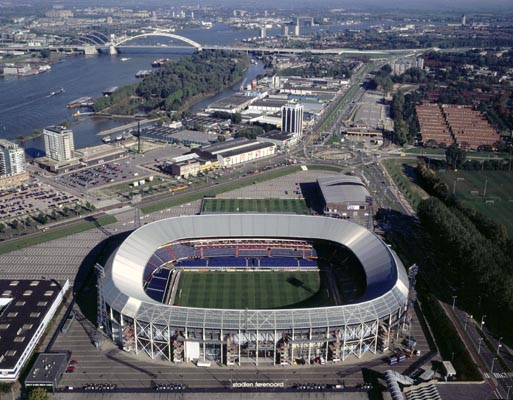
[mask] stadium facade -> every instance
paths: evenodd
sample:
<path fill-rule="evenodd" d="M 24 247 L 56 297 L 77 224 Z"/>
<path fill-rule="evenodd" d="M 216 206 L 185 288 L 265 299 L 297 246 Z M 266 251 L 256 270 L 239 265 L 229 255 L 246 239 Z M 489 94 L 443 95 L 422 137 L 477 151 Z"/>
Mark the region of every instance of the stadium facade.
<path fill-rule="evenodd" d="M 343 220 L 323 217 L 273 214 L 215 214 L 171 218 L 150 223 L 134 231 L 109 258 L 99 283 L 100 297 L 100 324 L 112 340 L 127 351 L 148 354 L 152 359 L 177 363 L 197 360 L 203 362 L 213 361 L 231 365 L 250 363 L 261 365 L 293 364 L 299 361 L 312 362 L 341 362 L 353 357 L 360 358 L 368 352 L 375 353 L 386 350 L 400 328 L 408 303 L 408 277 L 402 264 L 395 253 L 378 237 L 359 225 Z M 208 239 L 231 238 L 292 239 L 329 241 L 346 247 L 352 251 L 363 267 L 366 279 L 366 288 L 357 303 L 319 308 L 274 309 L 266 310 L 238 309 L 205 309 L 170 305 L 150 297 L 144 289 L 148 265 L 157 250 L 166 244 L 195 238 Z"/>

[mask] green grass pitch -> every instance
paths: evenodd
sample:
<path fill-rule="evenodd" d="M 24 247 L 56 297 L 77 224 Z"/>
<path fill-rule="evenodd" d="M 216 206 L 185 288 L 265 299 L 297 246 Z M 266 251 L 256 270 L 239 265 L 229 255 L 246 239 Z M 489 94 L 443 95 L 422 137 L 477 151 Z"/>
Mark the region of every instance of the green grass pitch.
<path fill-rule="evenodd" d="M 497 222 L 505 225 L 510 235 L 513 235 L 513 173 L 505 171 L 453 171 L 449 171 L 439 173 L 440 178 L 448 185 L 451 193 L 454 191 L 456 196 L 462 201 L 464 205 L 475 209 Z M 485 192 L 485 183 L 486 185 L 486 197 L 484 196 Z"/>
<path fill-rule="evenodd" d="M 184 271 L 181 276 L 176 293 L 175 305 L 190 307 L 230 309 L 268 309 L 288 307 L 298 303 L 307 302 L 316 295 L 320 288 L 320 276 L 318 272 L 311 271 L 305 272 L 272 272 L 266 271 L 244 272 L 224 272 L 220 271 L 200 272 L 190 272 Z"/>
<path fill-rule="evenodd" d="M 203 200 L 202 207 L 202 212 L 207 213 L 245 212 L 259 212 L 263 213 L 268 212 L 277 212 L 281 213 L 285 212 L 301 214 L 311 214 L 303 199 L 281 199 L 277 198 L 255 199 L 211 199 L 207 198 Z"/>

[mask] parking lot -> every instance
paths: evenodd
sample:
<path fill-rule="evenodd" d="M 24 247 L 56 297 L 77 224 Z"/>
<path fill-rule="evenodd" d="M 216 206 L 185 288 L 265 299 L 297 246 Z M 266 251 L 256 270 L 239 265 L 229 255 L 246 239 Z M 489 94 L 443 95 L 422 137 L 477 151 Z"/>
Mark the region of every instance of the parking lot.
<path fill-rule="evenodd" d="M 56 177 L 55 180 L 60 183 L 75 189 L 87 190 L 115 182 L 133 178 L 145 174 L 145 171 L 141 169 L 134 163 L 132 163 L 130 159 L 104 164 L 79 171 Z"/>
<path fill-rule="evenodd" d="M 7 221 L 16 218 L 20 220 L 23 218 L 36 216 L 41 212 L 45 213 L 52 209 L 60 209 L 66 206 L 74 206 L 79 199 L 73 195 L 59 191 L 48 185 L 41 184 L 27 187 L 22 187 L 14 191 L 0 193 L 0 220 Z"/>

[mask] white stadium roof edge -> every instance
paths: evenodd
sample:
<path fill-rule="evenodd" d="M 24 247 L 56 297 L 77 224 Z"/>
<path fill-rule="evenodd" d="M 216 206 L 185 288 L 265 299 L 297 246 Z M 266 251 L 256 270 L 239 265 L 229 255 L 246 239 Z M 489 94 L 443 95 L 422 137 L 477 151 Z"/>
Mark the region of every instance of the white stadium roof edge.
<path fill-rule="evenodd" d="M 143 321 L 171 326 L 186 326 L 217 329 L 239 329 L 242 325 L 246 329 L 284 329 L 352 325 L 375 320 L 405 309 L 408 296 L 408 280 L 406 272 L 399 258 L 379 237 L 362 227 L 349 221 L 324 217 L 277 214 L 213 214 L 176 217 L 152 222 L 136 230 L 119 246 L 106 263 L 103 284 L 104 301 L 113 309 L 126 316 Z M 145 266 L 152 255 L 160 246 L 177 240 L 199 238 L 223 238 L 227 237 L 321 239 L 341 244 L 349 248 L 357 257 L 365 270 L 367 285 L 364 293 L 357 304 L 316 308 L 257 310 L 237 309 L 214 309 L 192 308 L 162 304 L 146 295 L 143 287 Z"/>

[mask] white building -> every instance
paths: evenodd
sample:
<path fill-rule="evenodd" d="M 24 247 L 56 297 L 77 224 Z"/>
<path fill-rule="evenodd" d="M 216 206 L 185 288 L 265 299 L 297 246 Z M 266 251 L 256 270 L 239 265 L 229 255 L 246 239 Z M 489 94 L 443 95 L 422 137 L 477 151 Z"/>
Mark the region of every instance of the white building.
<path fill-rule="evenodd" d="M 66 128 L 62 126 L 52 126 L 46 128 L 43 130 L 46 156 L 50 159 L 60 162 L 72 160 L 74 157 L 74 142 L 72 130 Z"/>
<path fill-rule="evenodd" d="M 25 172 L 25 159 L 24 150 L 14 143 L 4 139 L 0 139 L 0 175 L 1 177 L 17 175 Z"/>
<path fill-rule="evenodd" d="M 293 133 L 299 138 L 302 136 L 303 130 L 303 121 L 304 107 L 300 104 L 294 103 L 290 103 L 282 106 L 282 132 Z"/>

